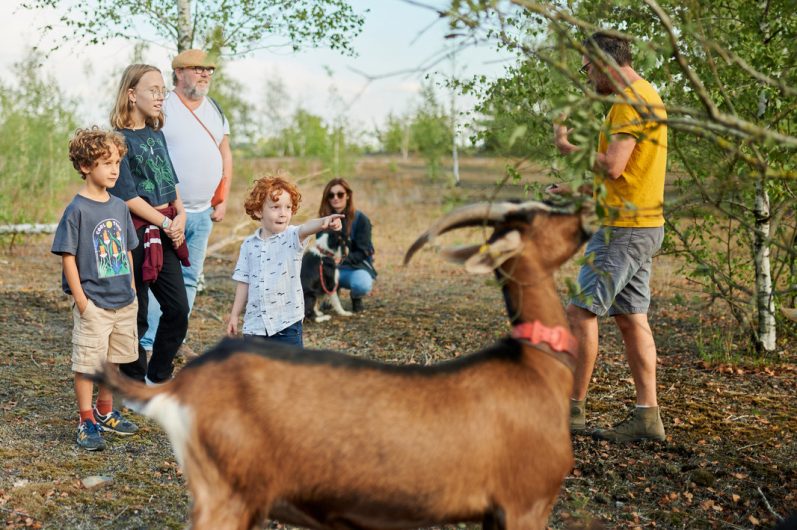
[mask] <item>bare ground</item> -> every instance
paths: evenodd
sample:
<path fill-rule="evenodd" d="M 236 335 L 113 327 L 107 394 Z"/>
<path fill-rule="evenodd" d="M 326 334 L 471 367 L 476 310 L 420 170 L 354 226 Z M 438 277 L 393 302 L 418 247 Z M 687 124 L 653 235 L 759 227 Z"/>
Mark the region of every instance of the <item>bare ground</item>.
<path fill-rule="evenodd" d="M 666 257 L 656 263 L 651 319 L 659 349 L 659 389 L 668 441 L 619 447 L 585 437 L 574 439 L 576 465 L 565 482 L 550 522 L 552 528 L 579 528 L 598 520 L 607 528 L 768 528 L 780 517 L 797 510 L 797 472 L 795 442 L 797 427 L 795 343 L 783 342 L 778 358 L 758 367 L 707 363 L 697 354 L 702 350 L 733 349 L 733 326 L 717 307 L 709 310 L 682 301 L 693 297 Z M 74 447 L 76 416 L 69 361 L 71 324 L 68 299 L 59 291 L 60 262 L 49 253 L 50 238 L 38 237 L 4 246 L 0 258 L 0 319 L 4 336 L 0 351 L 0 511 L 7 528 L 180 528 L 186 525 L 190 502 L 164 433 L 154 423 L 136 416 L 143 432 L 129 439 L 110 438 L 105 452 L 90 455 Z M 488 198 L 503 170 L 499 162 L 475 159 L 463 163 L 464 186 L 454 190 L 444 182 L 429 182 L 418 163 L 365 158 L 352 179 L 359 206 L 373 218 L 379 275 L 376 293 L 366 301 L 367 311 L 352 318 L 305 326 L 306 346 L 328 348 L 397 363 L 432 363 L 482 348 L 508 331 L 499 291 L 487 278 L 469 276 L 430 252 L 421 253 L 407 269 L 400 266 L 401 258 L 413 239 L 450 204 Z M 191 322 L 190 341 L 195 350 L 210 348 L 222 335 L 224 317 L 232 301 L 233 285 L 229 279 L 239 239 L 255 229 L 235 208 L 216 229 L 211 243 L 230 242 L 207 260 L 207 289 L 199 297 Z M 592 427 L 608 425 L 624 417 L 626 407 L 633 404 L 633 390 L 618 335 L 610 321 L 602 321 L 601 353 L 587 407 Z M 301 178 L 305 201 L 296 221 L 313 216 L 326 175 L 315 175 L 315 166 L 274 160 L 240 163 L 232 202 L 239 205 L 250 176 L 284 165 Z M 81 485 L 81 479 L 93 475 L 111 476 L 113 482 L 91 491 Z M 505 196 L 523 196 L 523 186 L 513 186 L 500 192 Z M 573 277 L 576 267 L 570 263 L 562 273 Z M 528 169 L 526 181 L 534 180 L 534 172 Z"/>

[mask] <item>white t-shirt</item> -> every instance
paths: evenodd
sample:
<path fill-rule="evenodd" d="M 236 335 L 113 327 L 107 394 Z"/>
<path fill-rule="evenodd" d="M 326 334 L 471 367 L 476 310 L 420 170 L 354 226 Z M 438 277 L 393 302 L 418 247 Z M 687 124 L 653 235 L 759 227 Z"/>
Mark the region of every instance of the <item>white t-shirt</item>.
<path fill-rule="evenodd" d="M 248 284 L 248 299 L 246 305 L 242 332 L 246 335 L 271 336 L 304 318 L 304 301 L 300 275 L 302 258 L 307 241 L 299 241 L 299 226 L 289 226 L 284 232 L 262 239 L 260 228 L 242 243 L 238 260 L 232 276 L 233 280 Z"/>
<path fill-rule="evenodd" d="M 194 112 L 214 136 L 215 142 L 182 102 L 177 94 L 171 92 L 165 101 L 163 108 L 165 119 L 163 130 L 169 154 L 179 181 L 178 190 L 186 211 L 195 213 L 206 210 L 221 179 L 223 170 L 221 154 L 218 146 L 230 132 L 229 124 L 209 98 L 205 97 L 200 105 Z"/>

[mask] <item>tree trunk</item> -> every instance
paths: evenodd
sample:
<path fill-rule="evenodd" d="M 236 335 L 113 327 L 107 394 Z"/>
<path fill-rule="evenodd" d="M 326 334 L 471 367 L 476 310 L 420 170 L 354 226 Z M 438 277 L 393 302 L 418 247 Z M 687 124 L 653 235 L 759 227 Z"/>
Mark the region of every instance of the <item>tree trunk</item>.
<path fill-rule="evenodd" d="M 16 225 L 0 225 L 0 234 L 25 234 L 29 235 L 34 234 L 50 234 L 55 232 L 58 224 L 18 224 Z"/>
<path fill-rule="evenodd" d="M 193 26 L 192 22 L 190 0 L 177 0 L 178 8 L 178 53 L 180 53 L 191 48 L 193 44 Z"/>
<path fill-rule="evenodd" d="M 450 95 L 451 99 L 450 104 L 450 123 L 452 138 L 452 154 L 453 168 L 454 186 L 460 186 L 459 162 L 458 157 L 457 135 L 456 122 L 456 89 L 453 82 L 456 74 L 456 54 L 452 53 L 451 57 L 452 63 L 452 82 Z"/>
<path fill-rule="evenodd" d="M 755 266 L 757 333 L 755 340 L 756 349 L 761 353 L 773 353 L 776 347 L 776 333 L 774 299 L 770 266 L 770 250 L 769 246 L 770 230 L 770 204 L 765 181 L 763 176 L 756 180 L 754 242 Z"/>
<path fill-rule="evenodd" d="M 402 159 L 405 163 L 408 159 L 410 139 L 410 127 L 409 123 L 405 123 L 403 129 L 402 141 L 401 148 Z"/>

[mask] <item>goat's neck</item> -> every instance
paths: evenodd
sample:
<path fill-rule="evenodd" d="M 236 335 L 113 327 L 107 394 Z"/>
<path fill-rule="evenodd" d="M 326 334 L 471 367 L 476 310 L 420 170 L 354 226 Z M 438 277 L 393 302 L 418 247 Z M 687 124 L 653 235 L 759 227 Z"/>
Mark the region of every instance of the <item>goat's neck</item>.
<path fill-rule="evenodd" d="M 553 272 L 540 271 L 534 275 L 515 275 L 504 284 L 503 292 L 510 320 L 513 326 L 522 323 L 532 323 L 536 321 L 550 328 L 562 327 L 569 330 L 568 322 L 553 280 Z M 553 363 L 563 368 L 572 375 L 575 365 L 574 351 L 558 351 L 548 348 L 541 349 L 550 355 L 549 359 L 556 359 L 560 363 Z M 569 394 L 572 378 L 569 383 L 562 387 L 564 394 Z M 496 271 L 500 280 L 505 279 L 500 272 Z M 534 355 L 535 363 L 540 361 L 541 357 Z M 539 349 L 540 345 L 532 345 L 535 349 Z M 517 278 L 526 278 L 524 283 Z"/>
<path fill-rule="evenodd" d="M 562 326 L 568 329 L 567 322 L 560 298 L 556 291 L 553 279 L 553 273 L 547 271 L 537 270 L 528 267 L 523 270 L 518 267 L 511 271 L 497 271 L 498 278 L 505 282 L 503 291 L 509 318 L 512 324 L 537 321 L 549 327 Z"/>

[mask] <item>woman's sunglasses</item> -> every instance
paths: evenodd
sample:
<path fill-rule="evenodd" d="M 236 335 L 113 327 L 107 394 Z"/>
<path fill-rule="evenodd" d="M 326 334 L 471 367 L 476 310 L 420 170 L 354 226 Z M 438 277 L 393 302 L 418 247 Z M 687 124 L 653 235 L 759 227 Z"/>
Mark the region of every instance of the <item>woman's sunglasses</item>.
<path fill-rule="evenodd" d="M 329 192 L 327 195 L 328 200 L 332 200 L 333 198 L 342 199 L 346 196 L 346 192 L 340 191 L 338 192 Z"/>

